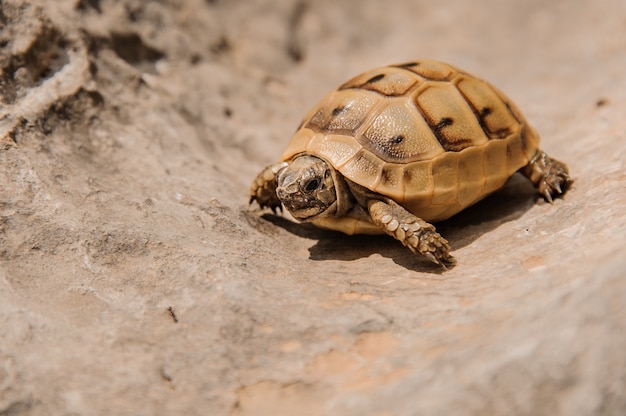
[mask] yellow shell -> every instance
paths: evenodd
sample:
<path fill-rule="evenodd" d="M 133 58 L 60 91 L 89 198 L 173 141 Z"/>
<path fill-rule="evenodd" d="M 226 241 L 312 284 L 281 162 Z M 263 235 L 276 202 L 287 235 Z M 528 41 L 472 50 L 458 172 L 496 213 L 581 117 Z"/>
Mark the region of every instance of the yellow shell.
<path fill-rule="evenodd" d="M 325 97 L 304 119 L 282 156 L 282 160 L 288 161 L 297 155 L 305 153 L 317 156 L 327 161 L 347 179 L 394 200 L 424 221 L 436 221 L 448 218 L 503 186 L 509 177 L 529 162 L 539 149 L 539 136 L 509 99 L 490 84 L 447 64 L 428 60 L 412 62 L 373 69 L 353 78 Z M 357 223 L 338 219 L 321 220 L 318 225 L 350 233 L 369 231 Z"/>

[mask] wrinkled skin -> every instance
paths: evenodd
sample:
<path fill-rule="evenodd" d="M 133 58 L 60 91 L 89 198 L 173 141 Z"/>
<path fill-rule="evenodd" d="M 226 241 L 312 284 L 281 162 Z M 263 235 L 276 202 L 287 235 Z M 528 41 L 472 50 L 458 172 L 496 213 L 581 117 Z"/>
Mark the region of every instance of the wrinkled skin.
<path fill-rule="evenodd" d="M 304 155 L 299 157 L 278 173 L 276 193 L 279 199 L 293 216 L 298 220 L 305 221 L 324 215 L 335 215 L 337 206 L 337 193 L 329 164 L 316 157 Z"/>

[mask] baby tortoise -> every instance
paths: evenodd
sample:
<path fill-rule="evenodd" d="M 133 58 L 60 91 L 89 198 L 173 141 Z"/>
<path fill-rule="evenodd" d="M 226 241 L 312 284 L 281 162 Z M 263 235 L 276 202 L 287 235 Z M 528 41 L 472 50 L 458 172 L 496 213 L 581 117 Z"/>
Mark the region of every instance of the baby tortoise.
<path fill-rule="evenodd" d="M 547 201 L 564 192 L 570 180 L 567 166 L 539 149 L 539 137 L 514 104 L 495 87 L 455 67 L 435 61 L 422 60 L 374 69 L 353 78 L 328 95 L 306 116 L 281 157 L 281 161 L 262 170 L 252 184 L 250 202 L 257 201 L 261 207 L 281 208 L 281 202 L 296 219 L 349 234 L 362 233 L 388 233 L 411 250 L 445 267 L 453 263 L 448 243 L 430 223 L 446 219 L 502 187 L 513 174 L 519 171 L 530 180 Z"/>

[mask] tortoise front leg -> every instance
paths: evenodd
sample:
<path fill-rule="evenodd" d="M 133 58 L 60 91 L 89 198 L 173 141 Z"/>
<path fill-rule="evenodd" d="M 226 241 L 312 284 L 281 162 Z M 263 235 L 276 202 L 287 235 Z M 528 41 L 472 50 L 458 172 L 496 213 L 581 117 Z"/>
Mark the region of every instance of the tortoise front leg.
<path fill-rule="evenodd" d="M 368 210 L 372 221 L 388 234 L 398 240 L 413 252 L 422 255 L 445 268 L 454 264 L 454 259 L 449 253 L 450 248 L 447 240 L 437 233 L 434 226 L 412 214 L 393 201 L 370 200 L 368 203 Z"/>
<path fill-rule="evenodd" d="M 269 207 L 275 214 L 277 208 L 282 211 L 282 205 L 276 193 L 278 172 L 285 168 L 289 164 L 286 162 L 282 162 L 268 166 L 257 175 L 250 188 L 250 198 L 249 203 L 251 204 L 255 201 L 257 201 L 261 208 Z"/>
<path fill-rule="evenodd" d="M 529 179 L 547 201 L 553 203 L 553 196 L 564 192 L 571 181 L 568 169 L 564 163 L 550 157 L 540 149 L 527 165 L 519 171 Z"/>

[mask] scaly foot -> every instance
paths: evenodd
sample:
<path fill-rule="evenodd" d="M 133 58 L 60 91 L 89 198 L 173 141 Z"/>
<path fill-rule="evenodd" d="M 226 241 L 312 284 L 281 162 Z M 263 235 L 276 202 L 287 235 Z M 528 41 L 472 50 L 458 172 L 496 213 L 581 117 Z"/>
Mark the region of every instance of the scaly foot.
<path fill-rule="evenodd" d="M 538 151 L 537 153 L 528 164 L 520 170 L 522 174 L 528 178 L 535 186 L 546 200 L 551 203 L 553 202 L 553 197 L 564 193 L 571 182 L 568 169 L 564 163 L 549 157 L 544 151 Z"/>
<path fill-rule="evenodd" d="M 277 175 L 280 170 L 287 166 L 287 162 L 281 162 L 267 167 L 259 173 L 253 182 L 250 188 L 250 198 L 249 203 L 258 202 L 261 208 L 269 207 L 275 214 L 278 207 L 282 212 L 282 205 L 276 193 L 277 183 Z"/>
<path fill-rule="evenodd" d="M 454 264 L 454 258 L 449 254 L 450 248 L 447 240 L 437 233 L 434 226 L 419 218 L 392 201 L 384 202 L 380 200 L 370 200 L 368 203 L 368 210 L 372 220 L 376 224 L 389 235 L 397 239 L 414 253 L 422 255 L 446 269 L 450 266 Z"/>

